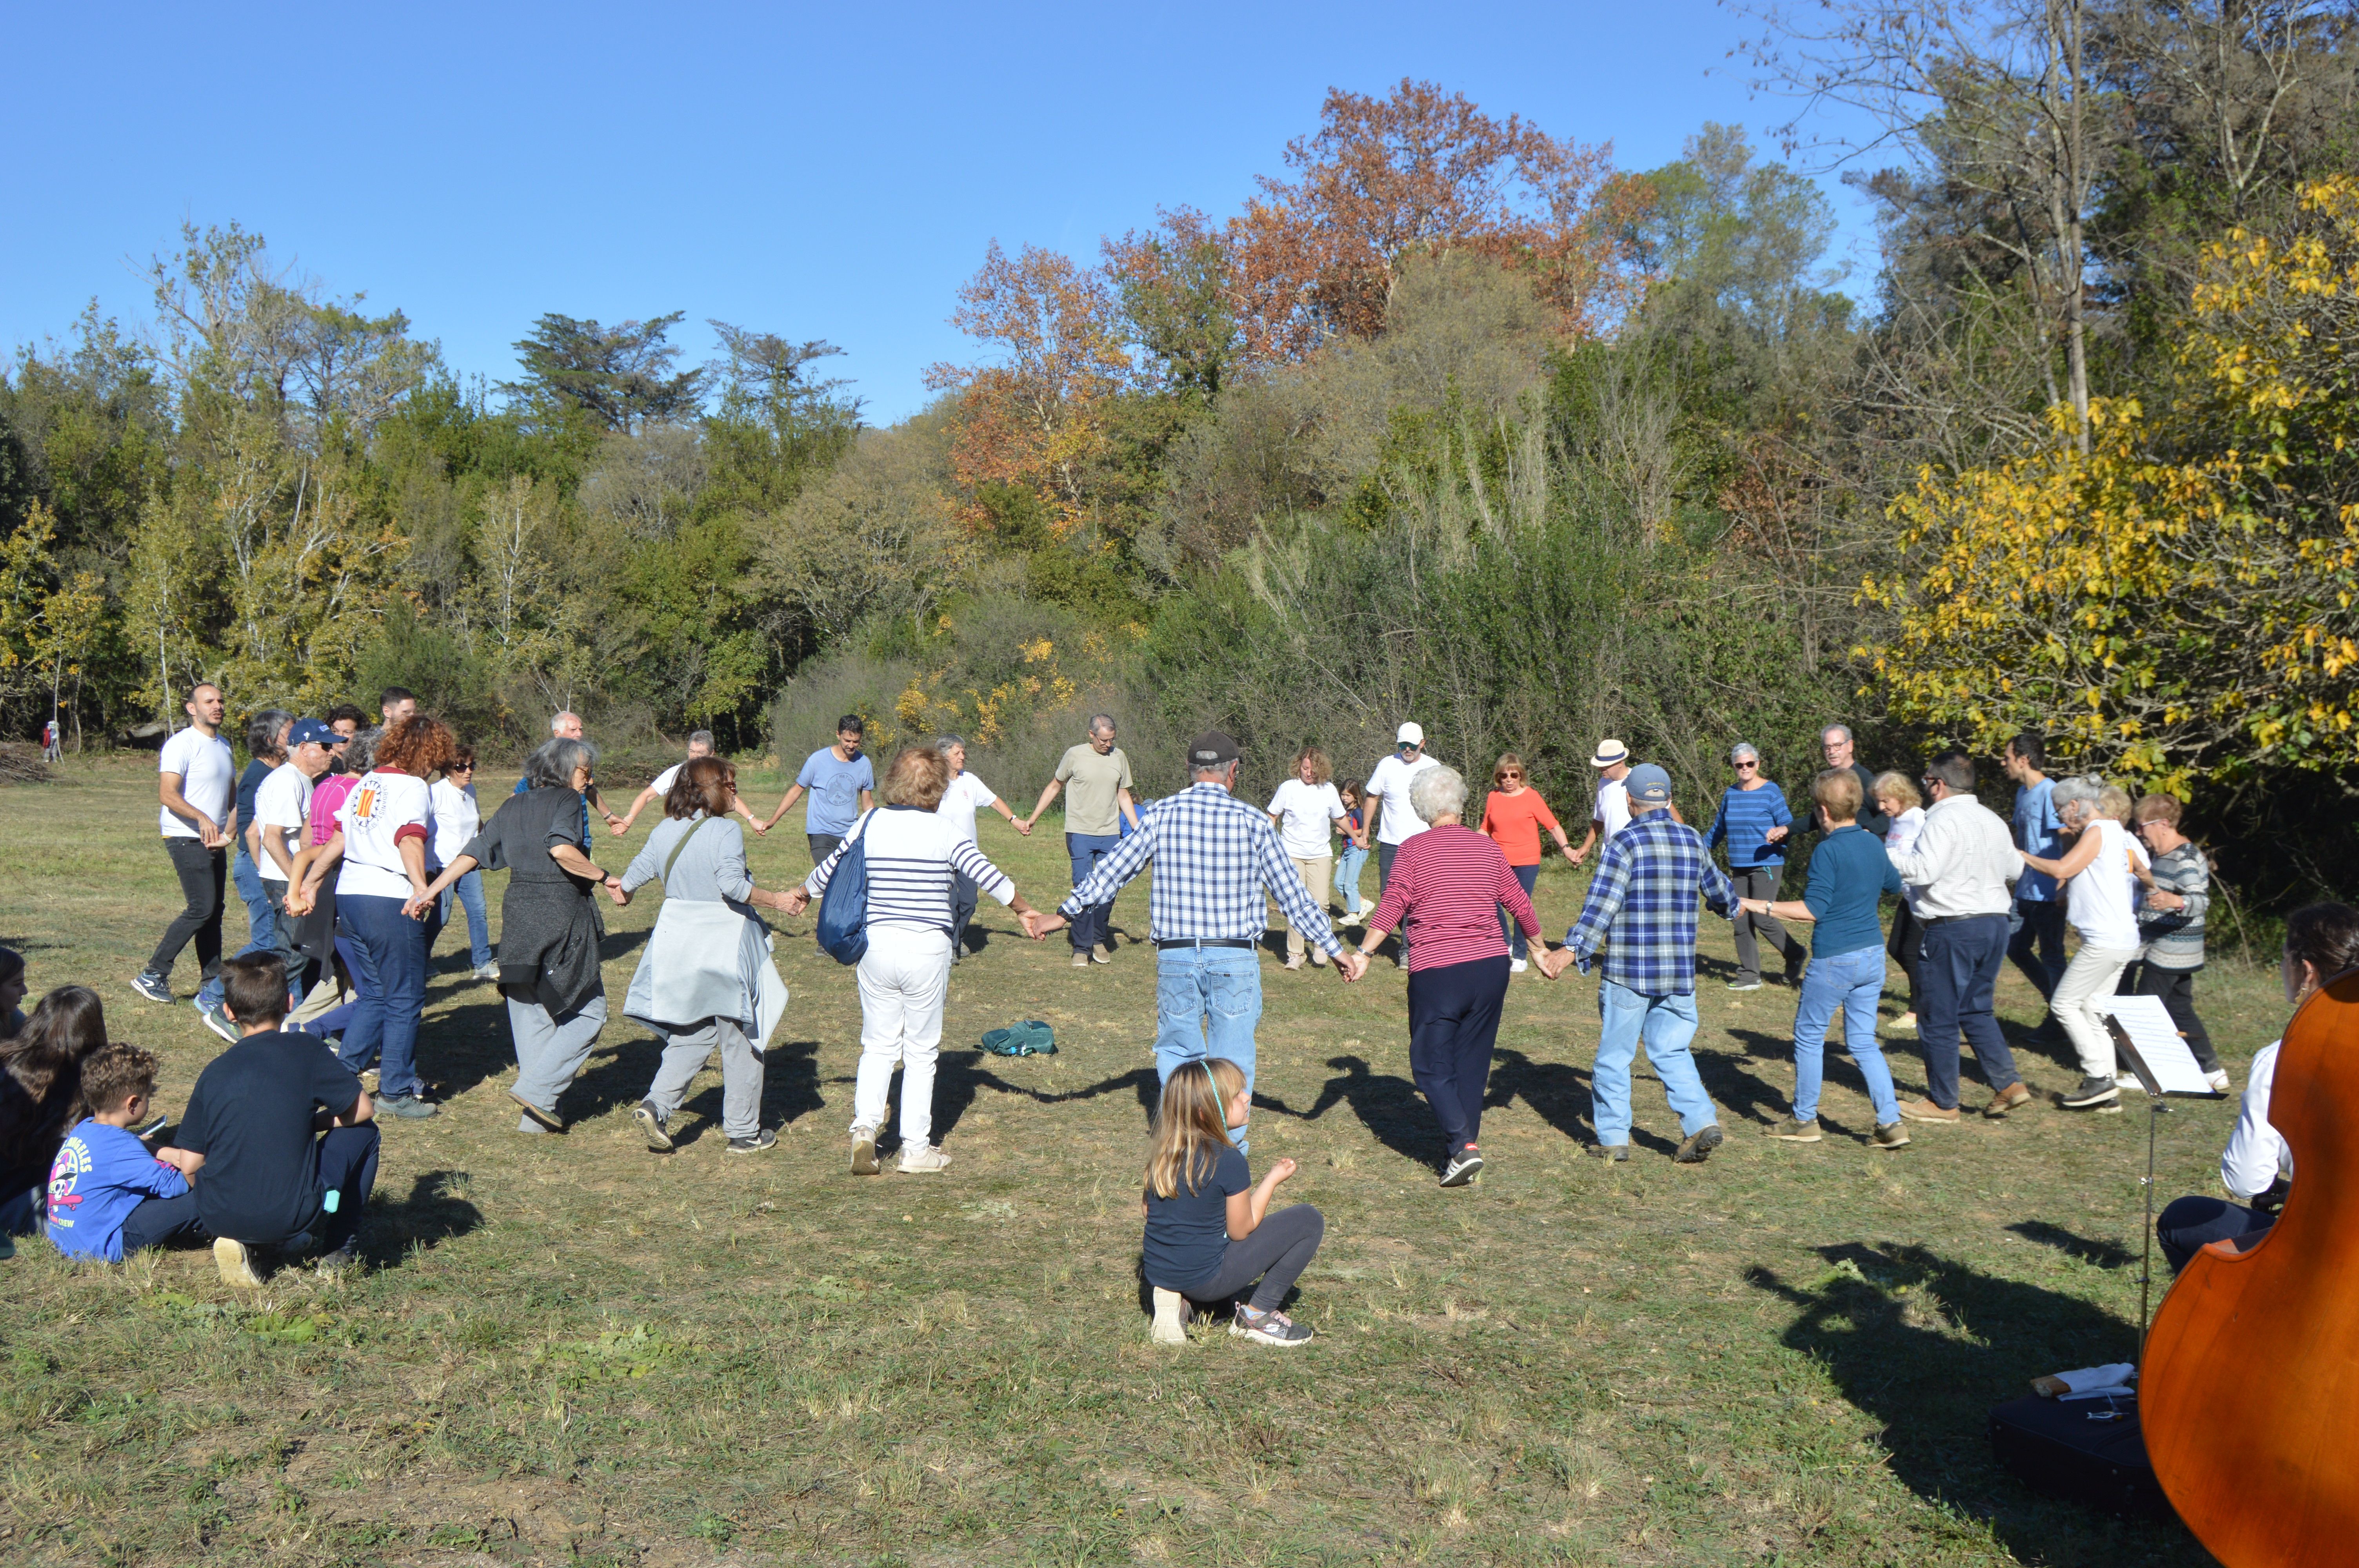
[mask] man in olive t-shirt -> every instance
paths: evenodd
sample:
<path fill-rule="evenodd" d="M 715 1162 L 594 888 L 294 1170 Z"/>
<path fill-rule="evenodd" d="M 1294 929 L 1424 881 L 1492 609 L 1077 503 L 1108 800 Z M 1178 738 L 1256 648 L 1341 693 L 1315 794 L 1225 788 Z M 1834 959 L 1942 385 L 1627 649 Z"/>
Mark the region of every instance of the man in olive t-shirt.
<path fill-rule="evenodd" d="M 1027 832 L 1063 788 L 1071 787 L 1064 817 L 1073 884 L 1079 886 L 1101 857 L 1116 848 L 1125 819 L 1135 831 L 1138 825 L 1130 765 L 1125 752 L 1115 743 L 1115 722 L 1110 715 L 1097 714 L 1090 719 L 1088 741 L 1069 748 L 1024 826 Z M 1112 899 L 1085 908 L 1070 925 L 1073 968 L 1111 961 L 1104 952 Z"/>

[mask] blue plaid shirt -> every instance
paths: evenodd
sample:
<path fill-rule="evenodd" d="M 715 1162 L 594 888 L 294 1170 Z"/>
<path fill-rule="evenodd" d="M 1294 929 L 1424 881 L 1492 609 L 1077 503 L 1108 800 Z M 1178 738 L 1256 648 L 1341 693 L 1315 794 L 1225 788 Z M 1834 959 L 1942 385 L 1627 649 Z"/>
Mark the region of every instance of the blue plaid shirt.
<path fill-rule="evenodd" d="M 1731 881 L 1712 862 L 1701 836 L 1660 810 L 1639 815 L 1607 844 L 1580 914 L 1566 940 L 1585 975 L 1600 943 L 1606 943 L 1603 977 L 1636 992 L 1654 996 L 1693 993 L 1699 893 L 1716 914 L 1733 914 L 1735 896 Z"/>
<path fill-rule="evenodd" d="M 1277 899 L 1288 920 L 1331 956 L 1343 950 L 1287 855 L 1267 815 L 1215 784 L 1201 783 L 1139 811 L 1139 828 L 1104 857 L 1059 908 L 1069 918 L 1091 904 L 1106 903 L 1152 859 L 1156 869 L 1150 896 L 1150 935 L 1156 940 L 1197 938 L 1258 941 L 1268 925 L 1265 890 Z"/>

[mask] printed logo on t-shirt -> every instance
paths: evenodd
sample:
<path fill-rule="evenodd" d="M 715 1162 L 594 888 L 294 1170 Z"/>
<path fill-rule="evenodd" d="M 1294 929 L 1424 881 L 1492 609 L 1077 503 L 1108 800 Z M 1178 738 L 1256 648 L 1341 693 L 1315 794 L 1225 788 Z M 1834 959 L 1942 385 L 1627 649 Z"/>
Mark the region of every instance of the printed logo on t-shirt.
<path fill-rule="evenodd" d="M 372 782 L 361 784 L 349 797 L 346 807 L 355 822 L 364 825 L 371 821 L 380 796 L 379 786 Z"/>
<path fill-rule="evenodd" d="M 89 1150 L 81 1138 L 75 1137 L 66 1140 L 51 1169 L 47 1187 L 47 1217 L 49 1224 L 60 1229 L 71 1229 L 75 1211 L 82 1201 L 76 1190 L 80 1178 L 89 1173 L 93 1164 Z"/>

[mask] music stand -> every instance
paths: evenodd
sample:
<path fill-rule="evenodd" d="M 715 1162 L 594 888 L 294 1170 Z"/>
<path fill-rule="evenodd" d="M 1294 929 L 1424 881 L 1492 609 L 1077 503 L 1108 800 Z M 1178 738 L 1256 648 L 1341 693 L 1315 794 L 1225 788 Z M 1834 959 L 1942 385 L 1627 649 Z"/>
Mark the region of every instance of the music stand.
<path fill-rule="evenodd" d="M 2212 1087 L 2158 996 L 2119 995 L 2097 1000 L 2089 1005 L 2104 1020 L 2121 1058 L 2150 1098 L 2148 1162 L 2143 1184 L 2145 1195 L 2141 1280 L 2141 1313 L 2137 1361 L 2142 1369 L 2149 1317 L 2157 1135 L 2160 1115 L 2168 1113 L 2166 1096 L 2216 1099 L 2225 1098 Z"/>

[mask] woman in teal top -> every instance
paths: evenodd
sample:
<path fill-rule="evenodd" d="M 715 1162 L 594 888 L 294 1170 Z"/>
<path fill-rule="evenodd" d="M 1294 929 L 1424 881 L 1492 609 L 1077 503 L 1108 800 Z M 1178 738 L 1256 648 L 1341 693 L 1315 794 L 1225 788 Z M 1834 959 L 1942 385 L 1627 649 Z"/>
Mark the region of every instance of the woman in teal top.
<path fill-rule="evenodd" d="M 1880 1150 L 1897 1149 L 1910 1141 L 1900 1118 L 1890 1072 L 1875 1039 L 1876 1015 L 1886 973 L 1886 954 L 1878 908 L 1884 894 L 1900 895 L 1903 886 L 1880 840 L 1857 826 L 1863 791 L 1856 774 L 1848 769 L 1820 773 L 1812 794 L 1825 837 L 1812 853 L 1804 899 L 1798 901 L 1745 900 L 1747 912 L 1815 924 L 1811 953 L 1801 988 L 1794 1026 L 1796 1084 L 1791 1115 L 1767 1130 L 1772 1137 L 1799 1143 L 1821 1141 L 1818 1115 L 1827 1028 L 1839 1007 L 1845 1017 L 1845 1045 L 1864 1078 L 1877 1124 L 1870 1142 Z"/>

